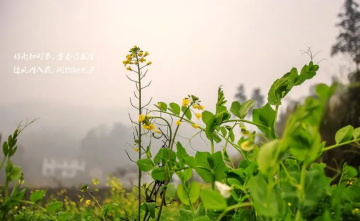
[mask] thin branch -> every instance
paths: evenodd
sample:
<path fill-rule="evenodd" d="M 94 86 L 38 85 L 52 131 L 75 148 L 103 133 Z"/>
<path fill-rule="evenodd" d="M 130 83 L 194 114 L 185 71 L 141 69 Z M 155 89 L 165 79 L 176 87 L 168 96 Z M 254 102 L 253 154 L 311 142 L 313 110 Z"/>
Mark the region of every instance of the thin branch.
<path fill-rule="evenodd" d="M 129 80 L 133 82 L 137 83 L 139 82 L 132 79 L 127 75 L 126 76 Z"/>
<path fill-rule="evenodd" d="M 139 110 L 139 108 L 133 105 L 131 98 L 130 96 L 130 102 L 131 104 L 135 109 Z"/>
<path fill-rule="evenodd" d="M 153 98 L 152 96 L 150 100 L 146 105 L 142 106 L 142 108 L 144 108 L 150 104 Z"/>
<path fill-rule="evenodd" d="M 150 81 L 149 84 L 144 87 L 140 88 L 143 89 L 147 88 L 146 87 L 150 86 L 150 85 L 152 81 Z"/>

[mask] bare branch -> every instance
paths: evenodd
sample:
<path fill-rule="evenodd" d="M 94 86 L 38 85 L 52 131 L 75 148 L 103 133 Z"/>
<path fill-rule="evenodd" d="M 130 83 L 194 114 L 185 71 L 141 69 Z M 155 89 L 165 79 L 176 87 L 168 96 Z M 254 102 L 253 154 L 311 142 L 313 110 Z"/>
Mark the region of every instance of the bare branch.
<path fill-rule="evenodd" d="M 130 97 L 130 102 L 133 107 L 138 110 L 139 110 L 139 108 L 133 105 L 131 98 Z"/>
<path fill-rule="evenodd" d="M 140 83 L 139 82 L 132 79 L 127 75 L 125 76 L 131 81 L 136 83 Z"/>
<path fill-rule="evenodd" d="M 150 86 L 150 85 L 152 81 L 150 81 L 149 84 L 144 87 L 140 88 L 143 89 L 147 88 L 146 87 Z"/>

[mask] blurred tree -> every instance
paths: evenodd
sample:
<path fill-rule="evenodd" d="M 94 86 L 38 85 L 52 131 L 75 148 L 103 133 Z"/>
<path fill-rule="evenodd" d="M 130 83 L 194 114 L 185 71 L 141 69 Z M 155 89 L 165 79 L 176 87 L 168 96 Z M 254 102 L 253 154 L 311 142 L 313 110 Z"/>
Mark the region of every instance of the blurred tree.
<path fill-rule="evenodd" d="M 327 141 L 327 146 L 335 144 L 335 140 L 334 138 L 337 130 L 347 125 L 351 125 L 354 127 L 360 127 L 360 89 L 359 85 L 360 81 L 360 73 L 359 69 L 360 59 L 360 12 L 358 9 L 359 5 L 353 0 L 345 0 L 344 6 L 344 11 L 337 16 L 343 20 L 336 26 L 339 26 L 341 30 L 336 43 L 332 48 L 331 55 L 342 54 L 349 55 L 356 66 L 356 70 L 348 74 L 349 86 L 344 88 L 333 97 L 331 102 L 326 109 L 320 130 L 323 140 Z M 331 150 L 324 154 L 322 159 L 330 167 L 338 169 L 342 168 L 343 163 L 347 162 L 348 164 L 357 168 L 360 166 L 360 153 L 359 148 L 353 145 L 349 145 L 344 147 Z M 334 176 L 337 174 L 332 169 L 328 168 L 327 173 Z M 333 82 L 339 81 L 335 78 L 332 78 Z"/>
<path fill-rule="evenodd" d="M 360 62 L 360 38 L 359 34 L 360 28 L 360 13 L 358 9 L 359 4 L 352 0 L 345 0 L 344 6 L 344 12 L 338 14 L 338 16 L 341 20 L 341 22 L 335 25 L 340 27 L 340 34 L 338 35 L 336 44 L 332 46 L 331 56 L 336 55 L 340 53 L 342 54 L 346 54 L 350 55 L 351 59 L 355 62 L 357 70 L 358 70 L 358 66 Z"/>
<path fill-rule="evenodd" d="M 242 103 L 246 101 L 247 100 L 244 88 L 244 85 L 242 84 L 241 83 L 237 89 L 238 91 L 236 95 L 235 96 L 240 103 Z"/>

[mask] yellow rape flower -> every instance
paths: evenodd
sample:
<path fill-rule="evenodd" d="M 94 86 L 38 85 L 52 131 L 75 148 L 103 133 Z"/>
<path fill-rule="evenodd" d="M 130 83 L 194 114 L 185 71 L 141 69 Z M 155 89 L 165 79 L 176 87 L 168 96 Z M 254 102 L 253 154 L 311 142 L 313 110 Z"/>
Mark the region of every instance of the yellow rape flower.
<path fill-rule="evenodd" d="M 143 51 L 141 51 L 137 54 L 141 57 L 143 56 Z"/>
<path fill-rule="evenodd" d="M 91 204 L 91 200 L 86 200 L 86 205 L 90 205 Z"/>
<path fill-rule="evenodd" d="M 151 65 L 152 63 L 150 60 L 147 64 L 147 65 Z"/>
<path fill-rule="evenodd" d="M 127 60 L 128 59 L 131 59 L 131 57 L 132 59 L 131 54 L 130 54 L 126 55 Z"/>
<path fill-rule="evenodd" d="M 143 58 L 141 58 L 138 60 L 142 63 L 146 61 L 146 59 L 142 57 Z"/>
<path fill-rule="evenodd" d="M 143 115 L 139 115 L 139 122 L 143 122 L 145 120 L 145 116 Z"/>
<path fill-rule="evenodd" d="M 129 62 L 130 61 L 125 61 L 127 60 L 123 61 L 124 66 L 126 66 Z"/>
<path fill-rule="evenodd" d="M 187 107 L 187 106 L 190 102 L 191 101 L 187 98 L 184 98 L 182 104 L 182 106 Z"/>
<path fill-rule="evenodd" d="M 158 107 L 161 108 L 161 102 L 158 102 Z"/>
<path fill-rule="evenodd" d="M 201 119 L 202 115 L 201 113 L 196 113 L 195 115 L 198 120 Z"/>
<path fill-rule="evenodd" d="M 155 129 L 155 125 L 151 124 L 149 126 L 149 130 L 154 130 Z"/>
<path fill-rule="evenodd" d="M 130 66 L 129 65 L 126 69 L 130 71 L 132 70 Z"/>
<path fill-rule="evenodd" d="M 198 108 L 200 110 L 204 110 L 204 106 L 203 105 L 199 105 Z"/>
<path fill-rule="evenodd" d="M 176 123 L 176 125 L 179 125 L 177 126 L 181 125 L 182 122 L 179 120 L 177 120 Z"/>
<path fill-rule="evenodd" d="M 95 186 L 99 184 L 99 182 L 98 178 L 93 178 L 93 180 L 92 181 Z"/>
<path fill-rule="evenodd" d="M 18 206 L 15 206 L 14 209 L 17 210 L 18 208 Z"/>
<path fill-rule="evenodd" d="M 157 129 L 156 129 L 153 131 L 159 134 L 161 134 L 161 131 Z"/>
<path fill-rule="evenodd" d="M 134 152 L 138 152 L 139 148 L 135 147 L 137 148 L 134 148 Z"/>
<path fill-rule="evenodd" d="M 151 118 L 151 116 L 147 114 L 146 113 L 146 118 Z"/>
<path fill-rule="evenodd" d="M 137 66 L 138 62 L 139 61 L 134 61 L 134 65 L 135 63 Z"/>
<path fill-rule="evenodd" d="M 192 124 L 192 125 L 196 130 L 199 126 L 197 124 Z"/>
<path fill-rule="evenodd" d="M 194 109 L 197 109 L 198 107 L 197 103 L 196 105 L 195 103 L 193 106 Z"/>
<path fill-rule="evenodd" d="M 150 54 L 146 51 L 144 55 L 144 57 L 148 56 Z"/>
<path fill-rule="evenodd" d="M 292 205 L 289 201 L 288 204 L 288 206 L 291 206 Z"/>

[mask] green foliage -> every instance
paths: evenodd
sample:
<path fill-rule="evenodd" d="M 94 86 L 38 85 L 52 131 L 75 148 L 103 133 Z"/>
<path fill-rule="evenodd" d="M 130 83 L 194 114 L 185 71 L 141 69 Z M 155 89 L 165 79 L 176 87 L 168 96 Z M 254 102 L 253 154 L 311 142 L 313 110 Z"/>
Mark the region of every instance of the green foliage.
<path fill-rule="evenodd" d="M 349 143 L 359 143 L 360 130 L 349 126 L 339 129 L 335 136 L 336 145 L 326 146 L 319 133 L 320 122 L 326 105 L 335 89 L 336 85 L 328 86 L 320 83 L 316 88 L 317 97 L 309 97 L 288 119 L 283 136 L 280 138 L 275 131 L 279 105 L 292 88 L 315 76 L 319 66 L 311 62 L 302 68 L 300 75 L 295 67 L 273 83 L 268 94 L 268 103 L 252 111 L 252 121 L 243 119 L 254 106 L 254 101 L 233 102 L 229 112 L 226 105 L 227 101 L 223 89 L 219 87 L 214 113 L 204 109 L 199 98 L 193 95 L 184 98 L 181 106 L 173 102 L 169 104 L 158 102 L 156 111 L 147 112 L 146 117 L 140 112 L 143 107 L 139 107 L 138 137 L 134 138 L 140 155 L 136 162 L 140 173 L 145 172 L 153 177 L 153 182 L 141 184 L 140 176 L 133 194 L 124 195 L 121 185 L 112 182 L 112 193 L 110 202 L 102 203 L 96 200 L 88 184 L 83 185 L 80 190 L 82 202 L 86 193 L 89 199 L 85 201 L 85 209 L 78 206 L 71 211 L 67 202 L 57 200 L 41 205 L 45 192 L 37 190 L 31 194 L 29 201 L 24 199 L 27 188 L 21 188 L 23 178 L 22 170 L 11 162 L 11 157 L 15 154 L 17 147 L 16 142 L 21 129 L 16 130 L 3 145 L 4 156 L 0 168 L 6 163 L 5 169 L 6 175 L 4 194 L 0 208 L 4 219 L 12 217 L 18 220 L 122 220 L 179 220 L 194 221 L 251 220 L 256 221 L 279 220 L 291 221 L 314 220 L 359 220 L 360 194 L 359 169 L 344 164 L 339 183 L 331 186 L 332 178 L 326 176 L 324 172 L 326 164 L 315 162 L 323 153 L 331 149 L 337 148 Z M 192 125 L 199 133 L 204 133 L 211 145 L 210 151 L 196 151 L 195 156 L 190 155 L 185 147 L 177 138 L 178 129 L 183 123 Z M 152 144 L 144 145 L 141 137 L 152 133 L 143 130 L 154 130 L 155 124 L 163 126 L 158 139 L 163 139 L 163 144 L 154 157 L 150 153 Z M 125 66 L 145 56 L 136 45 L 124 61 Z M 231 147 L 243 155 L 244 159 L 237 166 L 232 162 L 227 151 Z M 22 204 L 30 205 L 34 213 L 30 214 L 26 211 L 14 215 L 14 208 Z M 176 188 L 170 184 L 174 175 L 179 176 L 181 183 Z M 265 134 L 254 131 L 250 132 L 244 124 L 252 124 Z M 170 116 L 176 120 L 175 130 L 164 115 Z M 205 184 L 197 182 L 193 178 L 195 171 Z M 15 181 L 13 191 L 9 194 L 9 183 Z M 198 125 L 196 121 L 201 115 L 204 125 Z M 171 209 L 172 203 L 181 202 Z M 137 72 L 140 81 L 143 74 Z M 35 216 L 42 213 L 41 219 Z"/>

